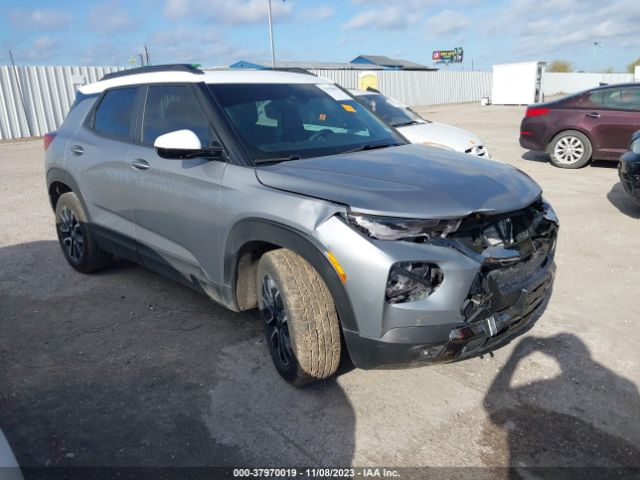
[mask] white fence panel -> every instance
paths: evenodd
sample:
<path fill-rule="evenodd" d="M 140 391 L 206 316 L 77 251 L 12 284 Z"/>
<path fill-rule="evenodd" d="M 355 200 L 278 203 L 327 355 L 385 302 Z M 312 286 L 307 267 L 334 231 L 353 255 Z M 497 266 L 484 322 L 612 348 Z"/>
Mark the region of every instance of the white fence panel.
<path fill-rule="evenodd" d="M 411 106 L 469 102 L 478 101 L 483 97 L 489 97 L 491 90 L 491 73 L 485 72 L 422 71 L 383 71 L 375 71 L 378 77 L 379 89 L 383 93 Z M 359 71 L 349 70 L 311 70 L 315 74 L 329 79 L 348 89 L 357 88 Z"/>
<path fill-rule="evenodd" d="M 59 127 L 75 98 L 75 91 L 79 86 L 99 80 L 104 74 L 124 69 L 121 67 L 67 67 L 61 66 L 39 67 L 18 67 L 0 66 L 0 139 L 7 139 L 42 135 Z"/>
<path fill-rule="evenodd" d="M 123 67 L 16 67 L 0 66 L 0 139 L 7 139 L 42 135 L 59 127 L 72 104 L 78 86 L 96 81 L 107 73 L 123 69 Z M 451 103 L 474 102 L 491 94 L 492 74 L 487 72 L 429 71 L 383 71 L 376 71 L 380 91 L 410 106 L 420 106 Z M 542 82 L 544 95 L 548 96 L 563 93 L 572 93 L 597 86 L 601 83 L 617 83 L 633 81 L 633 74 L 555 73 L 545 72 Z M 359 70 L 312 70 L 315 74 L 325 77 L 348 89 L 357 88 Z"/>
<path fill-rule="evenodd" d="M 613 84 L 618 83 L 633 82 L 634 78 L 633 74 L 627 74 L 615 73 L 611 74 L 599 73 L 571 73 L 545 72 L 542 78 L 542 86 L 544 95 L 548 96 L 562 94 L 569 94 L 578 92 L 599 86 L 600 83 Z"/>

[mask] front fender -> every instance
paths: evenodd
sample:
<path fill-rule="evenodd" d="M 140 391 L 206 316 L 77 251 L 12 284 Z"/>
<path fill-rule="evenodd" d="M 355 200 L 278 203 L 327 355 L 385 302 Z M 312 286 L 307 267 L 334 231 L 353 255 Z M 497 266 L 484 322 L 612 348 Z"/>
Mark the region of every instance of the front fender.
<path fill-rule="evenodd" d="M 273 222 L 260 219 L 244 219 L 234 225 L 229 234 L 225 248 L 223 277 L 225 286 L 231 286 L 230 292 L 235 292 L 236 272 L 240 254 L 244 245 L 253 242 L 265 242 L 289 249 L 301 256 L 313 266 L 325 282 L 332 296 L 343 328 L 354 332 L 358 332 L 357 325 L 350 299 L 340 279 L 326 256 L 326 250 L 317 240 L 290 227 Z"/>

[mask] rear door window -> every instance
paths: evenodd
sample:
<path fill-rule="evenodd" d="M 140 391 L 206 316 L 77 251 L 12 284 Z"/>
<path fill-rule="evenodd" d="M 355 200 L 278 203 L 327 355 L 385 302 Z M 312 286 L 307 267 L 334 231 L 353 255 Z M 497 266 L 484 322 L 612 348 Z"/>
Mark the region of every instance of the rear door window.
<path fill-rule="evenodd" d="M 620 110 L 640 111 L 640 88 L 636 87 L 632 87 L 628 88 L 616 88 L 605 90 L 604 99 L 604 104 L 605 108 Z"/>
<path fill-rule="evenodd" d="M 215 140 L 213 130 L 199 103 L 187 85 L 153 85 L 149 86 L 144 113 L 142 137 L 143 144 L 152 146 L 158 137 L 169 132 L 186 129 L 195 133 L 203 146 L 211 146 Z"/>
<path fill-rule="evenodd" d="M 94 130 L 103 135 L 124 140 L 130 139 L 131 128 L 134 117 L 137 87 L 121 88 L 106 92 L 96 110 L 94 118 Z"/>
<path fill-rule="evenodd" d="M 581 102 L 584 107 L 596 109 L 603 108 L 604 104 L 604 90 L 599 90 L 590 93 L 585 96 L 581 101 Z"/>

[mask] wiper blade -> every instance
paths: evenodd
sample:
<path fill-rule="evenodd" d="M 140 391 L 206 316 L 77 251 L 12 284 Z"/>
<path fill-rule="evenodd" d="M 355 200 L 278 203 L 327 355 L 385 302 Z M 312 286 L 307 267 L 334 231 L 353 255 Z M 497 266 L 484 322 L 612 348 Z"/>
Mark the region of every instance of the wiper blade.
<path fill-rule="evenodd" d="M 301 155 L 291 155 L 289 156 L 273 158 L 267 158 L 255 159 L 254 162 L 256 165 L 261 164 L 278 163 L 286 161 L 297 160 L 303 159 Z"/>
<path fill-rule="evenodd" d="M 378 149 L 396 146 L 405 145 L 401 143 L 383 143 L 381 144 L 366 144 L 356 148 L 342 152 L 340 153 L 350 153 L 362 151 Z"/>
<path fill-rule="evenodd" d="M 396 123 L 392 124 L 392 126 L 397 127 L 401 127 L 418 124 L 421 122 L 414 120 L 412 120 L 412 121 Z"/>

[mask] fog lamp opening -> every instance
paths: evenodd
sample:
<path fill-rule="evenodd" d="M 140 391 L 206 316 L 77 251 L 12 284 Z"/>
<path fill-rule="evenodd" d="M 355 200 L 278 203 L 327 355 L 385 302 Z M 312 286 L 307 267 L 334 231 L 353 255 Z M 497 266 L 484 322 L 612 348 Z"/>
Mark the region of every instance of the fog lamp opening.
<path fill-rule="evenodd" d="M 385 297 L 387 302 L 392 304 L 408 302 L 423 299 L 432 294 L 435 290 L 443 281 L 443 272 L 438 266 L 432 263 L 420 262 L 398 262 L 391 267 L 386 287 Z"/>

